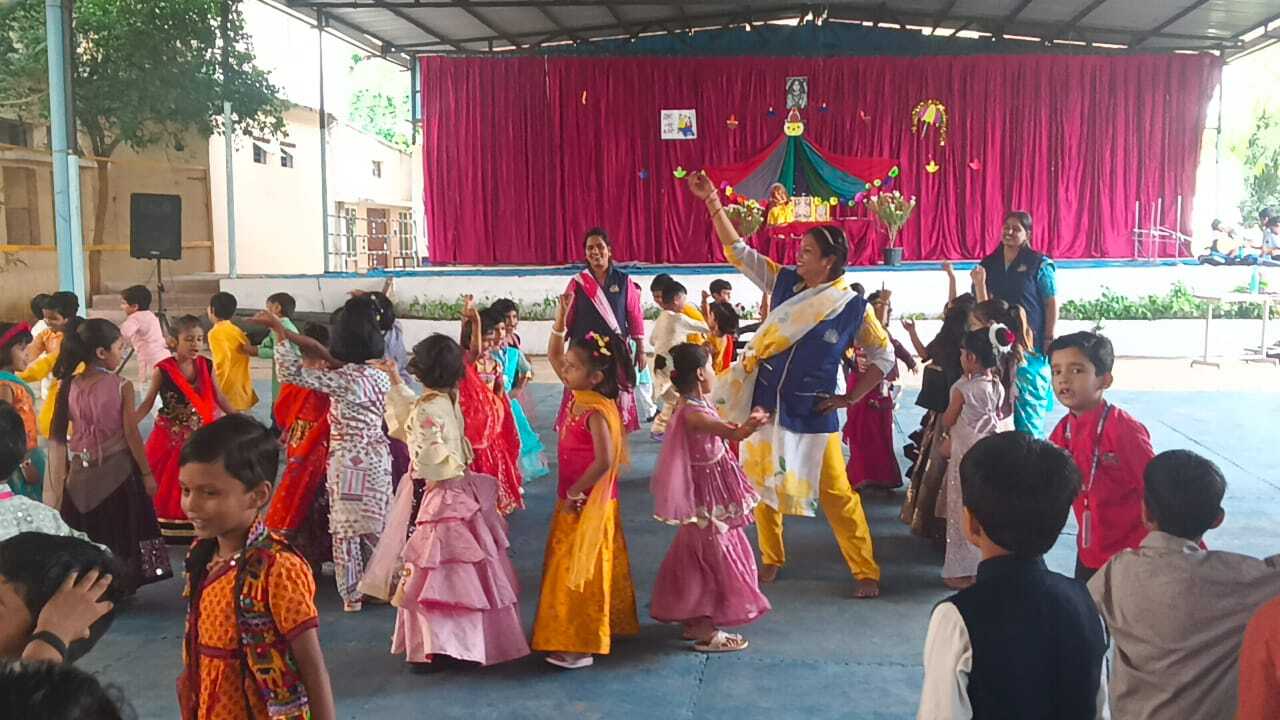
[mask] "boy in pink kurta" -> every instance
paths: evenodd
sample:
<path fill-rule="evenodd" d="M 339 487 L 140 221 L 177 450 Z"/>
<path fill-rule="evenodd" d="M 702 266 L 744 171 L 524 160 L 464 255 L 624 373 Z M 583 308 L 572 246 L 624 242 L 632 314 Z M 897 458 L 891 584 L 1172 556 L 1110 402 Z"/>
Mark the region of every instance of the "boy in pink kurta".
<path fill-rule="evenodd" d="M 121 334 L 132 347 L 137 357 L 140 387 L 146 387 L 149 383 L 154 367 L 171 354 L 164 331 L 156 314 L 149 310 L 152 298 L 150 291 L 144 286 L 136 285 L 125 289 L 121 294 L 122 303 L 121 307 L 127 317 L 120 327 Z"/>

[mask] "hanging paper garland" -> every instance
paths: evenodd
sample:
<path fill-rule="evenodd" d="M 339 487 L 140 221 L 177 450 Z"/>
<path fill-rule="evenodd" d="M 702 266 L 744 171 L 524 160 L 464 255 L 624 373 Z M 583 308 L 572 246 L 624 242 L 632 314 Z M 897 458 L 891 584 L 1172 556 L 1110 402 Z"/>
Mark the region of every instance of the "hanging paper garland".
<path fill-rule="evenodd" d="M 730 118 L 726 122 L 727 127 L 731 130 L 735 130 L 739 127 L 739 122 L 736 118 L 736 114 L 731 114 Z"/>
<path fill-rule="evenodd" d="M 970 168 L 974 171 L 981 171 L 983 166 L 979 159 L 973 158 L 968 164 Z"/>
<path fill-rule="evenodd" d="M 899 176 L 900 170 L 898 166 L 893 166 L 888 173 L 889 178 L 895 178 Z"/>
<path fill-rule="evenodd" d="M 925 167 L 926 171 L 930 174 L 934 174 L 940 169 L 940 165 L 931 159 Z"/>
<path fill-rule="evenodd" d="M 912 111 L 912 133 L 918 135 L 920 124 L 931 125 L 938 129 L 939 136 L 939 145 L 942 146 L 946 144 L 948 121 L 947 107 L 939 100 L 935 99 L 930 99 L 918 103 Z"/>
<path fill-rule="evenodd" d="M 677 179 L 682 179 L 686 177 L 688 173 L 682 166 L 678 166 L 673 172 L 673 176 Z"/>

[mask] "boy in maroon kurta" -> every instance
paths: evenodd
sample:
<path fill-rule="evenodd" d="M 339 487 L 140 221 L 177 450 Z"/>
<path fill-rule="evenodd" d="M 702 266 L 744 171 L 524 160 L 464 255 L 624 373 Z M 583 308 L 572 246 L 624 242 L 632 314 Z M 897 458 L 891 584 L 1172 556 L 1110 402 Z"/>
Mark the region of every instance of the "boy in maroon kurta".
<path fill-rule="evenodd" d="M 1068 451 L 1081 471 L 1082 489 L 1073 506 L 1079 530 L 1077 537 L 1078 552 L 1075 578 L 1084 583 L 1115 554 L 1124 549 L 1138 547 L 1148 533 L 1142 519 L 1143 494 L 1143 471 L 1154 454 L 1147 429 L 1129 414 L 1107 402 L 1102 395 L 1113 383 L 1114 349 L 1109 339 L 1096 333 L 1078 332 L 1056 338 L 1049 349 L 1055 395 L 1071 411 L 1057 425 L 1050 437 L 1052 443 Z"/>

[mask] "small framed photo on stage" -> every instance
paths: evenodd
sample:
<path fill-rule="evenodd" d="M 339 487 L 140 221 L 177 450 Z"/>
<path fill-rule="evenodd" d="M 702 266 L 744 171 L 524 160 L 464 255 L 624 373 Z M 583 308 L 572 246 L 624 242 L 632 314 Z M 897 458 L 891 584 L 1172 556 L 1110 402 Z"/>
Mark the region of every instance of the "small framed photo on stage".
<path fill-rule="evenodd" d="M 691 140 L 697 138 L 697 130 L 696 111 L 692 109 L 683 109 L 679 110 L 660 110 L 660 124 L 661 140 Z"/>
<path fill-rule="evenodd" d="M 786 107 L 788 110 L 793 109 L 806 109 L 808 102 L 808 77 L 788 77 L 786 80 Z"/>

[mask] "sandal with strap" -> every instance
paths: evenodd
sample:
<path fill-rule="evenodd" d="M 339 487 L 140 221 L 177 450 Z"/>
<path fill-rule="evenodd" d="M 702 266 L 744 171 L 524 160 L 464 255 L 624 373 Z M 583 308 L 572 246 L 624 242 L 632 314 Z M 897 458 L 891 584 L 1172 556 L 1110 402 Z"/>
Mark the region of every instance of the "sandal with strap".
<path fill-rule="evenodd" d="M 709 653 L 717 653 L 734 652 L 744 650 L 748 647 L 749 643 L 743 636 L 718 630 L 709 639 L 695 643 L 693 649 L 700 652 Z"/>

